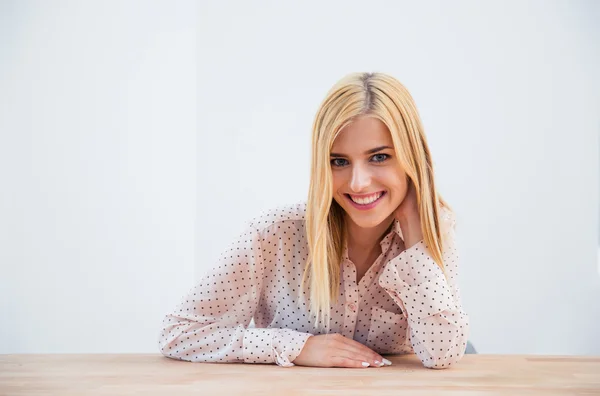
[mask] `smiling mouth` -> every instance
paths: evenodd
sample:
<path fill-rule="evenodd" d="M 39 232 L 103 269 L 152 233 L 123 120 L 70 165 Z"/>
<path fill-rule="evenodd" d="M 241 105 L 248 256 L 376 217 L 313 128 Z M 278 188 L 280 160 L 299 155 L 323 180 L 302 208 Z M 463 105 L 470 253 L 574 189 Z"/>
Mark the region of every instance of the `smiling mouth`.
<path fill-rule="evenodd" d="M 352 202 L 358 205 L 368 205 L 377 201 L 384 195 L 385 195 L 385 191 L 379 191 L 379 192 L 359 197 L 353 196 L 350 194 L 345 194 Z"/>

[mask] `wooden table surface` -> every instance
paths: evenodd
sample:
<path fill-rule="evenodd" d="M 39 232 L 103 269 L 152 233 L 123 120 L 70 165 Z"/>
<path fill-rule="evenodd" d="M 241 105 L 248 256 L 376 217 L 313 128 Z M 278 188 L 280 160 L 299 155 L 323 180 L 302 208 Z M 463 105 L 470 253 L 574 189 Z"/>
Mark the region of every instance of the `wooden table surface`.
<path fill-rule="evenodd" d="M 145 355 L 24 355 L 0 355 L 0 395 L 219 395 L 252 394 L 291 395 L 397 395 L 401 394 L 432 395 L 477 395 L 490 394 L 513 395 L 600 395 L 600 357 L 571 356 L 467 355 L 455 366 L 442 370 L 425 369 L 415 355 L 388 356 L 394 365 L 381 368 L 352 369 L 295 367 L 285 368 L 272 365 L 244 364 L 215 364 L 182 362 L 151 354 Z"/>

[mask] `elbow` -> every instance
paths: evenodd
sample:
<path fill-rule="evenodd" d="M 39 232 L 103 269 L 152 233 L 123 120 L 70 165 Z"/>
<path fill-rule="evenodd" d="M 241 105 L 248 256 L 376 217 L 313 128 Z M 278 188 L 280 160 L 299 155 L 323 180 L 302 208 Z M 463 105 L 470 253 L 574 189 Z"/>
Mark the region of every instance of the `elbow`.
<path fill-rule="evenodd" d="M 179 360 L 183 360 L 180 357 L 173 354 L 172 354 L 170 350 L 161 346 L 159 349 L 162 355 L 168 358 Z"/>
<path fill-rule="evenodd" d="M 166 357 L 173 358 L 175 358 L 171 352 L 171 349 L 167 340 L 164 333 L 162 331 L 161 333 L 158 342 L 158 346 L 160 353 Z"/>
<path fill-rule="evenodd" d="M 192 362 L 204 362 L 225 361 L 221 358 L 217 359 L 217 355 L 220 349 L 214 347 L 214 343 L 209 342 L 206 336 L 197 334 L 198 331 L 210 333 L 209 328 L 210 327 L 195 321 L 188 320 L 172 316 L 167 316 L 163 323 L 163 327 L 158 338 L 158 348 L 161 354 L 166 357 L 177 360 Z"/>
<path fill-rule="evenodd" d="M 206 361 L 200 357 L 197 350 L 191 350 L 185 347 L 179 337 L 166 338 L 161 334 L 158 344 L 159 350 L 163 356 L 168 358 L 182 361 L 195 362 L 201 362 Z"/>
<path fill-rule="evenodd" d="M 169 358 L 180 360 L 184 360 L 178 352 L 177 348 L 174 348 L 176 345 L 178 337 L 176 336 L 174 337 L 166 332 L 162 331 L 159 337 L 158 342 L 158 348 L 161 354 Z"/>
<path fill-rule="evenodd" d="M 456 346 L 453 348 L 449 348 L 445 354 L 441 354 L 437 356 L 433 355 L 426 359 L 422 361 L 423 365 L 427 368 L 440 370 L 442 369 L 446 369 L 454 365 L 460 361 L 464 355 L 465 351 L 465 347 L 460 347 Z M 460 344 L 454 344 L 459 346 Z"/>
<path fill-rule="evenodd" d="M 420 340 L 417 332 L 411 330 L 411 339 L 414 349 L 422 363 L 426 368 L 437 369 L 445 369 L 454 365 L 460 361 L 464 355 L 466 350 L 467 341 L 469 337 L 469 317 L 461 311 L 459 317 L 451 322 L 446 316 L 441 316 L 444 321 L 432 322 L 432 324 L 446 325 L 445 330 L 450 333 L 434 339 L 422 336 Z"/>
<path fill-rule="evenodd" d="M 174 321 L 172 316 L 166 316 L 163 322 L 163 327 L 159 333 L 158 342 L 158 348 L 161 354 L 169 358 L 179 360 L 190 360 L 185 358 L 185 348 L 180 348 L 181 337 L 185 335 L 185 331 L 180 321 Z"/>
<path fill-rule="evenodd" d="M 429 359 L 422 364 L 427 368 L 438 370 L 446 369 L 454 365 L 460 361 L 464 353 L 457 354 L 451 353 L 447 356 L 442 357 Z"/>
<path fill-rule="evenodd" d="M 449 342 L 446 348 L 444 348 L 437 353 L 431 354 L 428 358 L 423 360 L 423 365 L 428 368 L 435 369 L 446 369 L 458 363 L 463 357 L 465 355 L 468 338 L 468 322 L 466 322 L 466 326 L 460 334 Z"/>

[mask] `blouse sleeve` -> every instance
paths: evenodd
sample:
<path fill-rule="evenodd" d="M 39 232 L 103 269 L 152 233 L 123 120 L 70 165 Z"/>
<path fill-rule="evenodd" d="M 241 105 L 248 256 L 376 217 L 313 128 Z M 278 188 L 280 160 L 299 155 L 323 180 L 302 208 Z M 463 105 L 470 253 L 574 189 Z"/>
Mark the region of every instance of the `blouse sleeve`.
<path fill-rule="evenodd" d="M 455 239 L 455 215 L 446 210 L 442 221 L 443 241 L 443 259 L 447 274 L 447 280 L 442 271 L 430 255 L 423 240 L 403 252 L 387 263 L 379 279 L 379 283 L 401 308 L 408 321 L 410 332 L 410 340 L 414 350 L 426 368 L 445 368 L 459 361 L 464 354 L 469 334 L 469 320 L 467 314 L 463 311 L 458 283 L 458 273 L 459 259 Z"/>
<path fill-rule="evenodd" d="M 263 286 L 263 275 L 264 269 L 259 231 L 250 226 L 240 236 L 221 256 L 217 265 L 206 274 L 173 311 L 165 316 L 159 338 L 159 348 L 163 355 L 171 358 L 195 362 L 222 362 L 275 363 L 281 366 L 293 366 L 292 362 L 300 353 L 306 341 L 311 334 L 298 332 L 290 329 L 266 328 L 248 328 L 257 306 Z"/>

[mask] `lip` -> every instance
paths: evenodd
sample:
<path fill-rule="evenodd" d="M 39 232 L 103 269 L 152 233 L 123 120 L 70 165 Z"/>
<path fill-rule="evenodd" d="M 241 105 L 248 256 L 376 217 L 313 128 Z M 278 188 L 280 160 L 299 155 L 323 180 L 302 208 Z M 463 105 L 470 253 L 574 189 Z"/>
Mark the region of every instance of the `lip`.
<path fill-rule="evenodd" d="M 369 210 L 373 208 L 378 205 L 378 204 L 382 199 L 382 198 L 386 196 L 387 192 L 383 191 L 382 195 L 376 200 L 373 202 L 367 205 L 361 205 L 356 203 L 346 194 L 344 194 L 344 196 L 352 206 L 358 210 L 363 210 L 361 211 Z"/>

